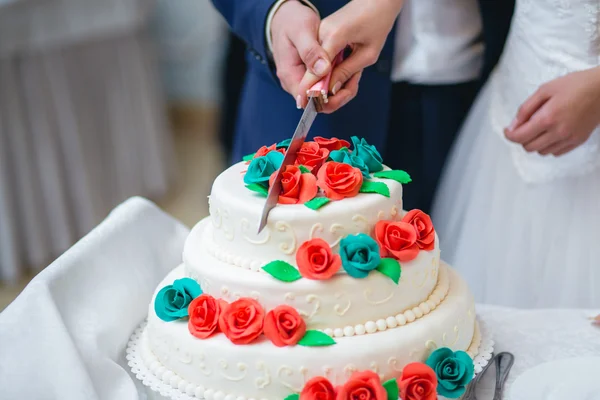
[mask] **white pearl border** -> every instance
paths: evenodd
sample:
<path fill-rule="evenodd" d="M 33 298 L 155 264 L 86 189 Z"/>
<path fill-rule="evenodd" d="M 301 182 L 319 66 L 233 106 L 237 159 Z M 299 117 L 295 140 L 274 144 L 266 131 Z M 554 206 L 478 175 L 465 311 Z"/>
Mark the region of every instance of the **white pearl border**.
<path fill-rule="evenodd" d="M 368 321 L 363 324 L 358 324 L 354 326 L 347 326 L 343 328 L 326 328 L 321 331 L 333 338 L 349 337 L 357 335 L 371 334 L 403 326 L 416 320 L 428 314 L 436 308 L 447 296 L 449 289 L 449 279 L 446 265 L 440 265 L 439 270 L 439 279 L 437 285 L 430 295 L 428 299 L 417 306 L 396 315 L 374 321 Z"/>
<path fill-rule="evenodd" d="M 266 264 L 255 259 L 252 259 L 247 257 L 237 256 L 227 252 L 214 243 L 205 243 L 204 247 L 209 254 L 218 260 L 231 265 L 256 272 L 264 272 L 261 267 Z"/>

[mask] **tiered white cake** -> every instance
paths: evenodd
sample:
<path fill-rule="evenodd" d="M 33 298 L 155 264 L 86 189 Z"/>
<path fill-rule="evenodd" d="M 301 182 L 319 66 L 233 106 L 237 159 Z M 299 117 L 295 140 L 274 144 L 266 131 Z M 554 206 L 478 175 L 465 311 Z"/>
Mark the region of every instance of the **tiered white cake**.
<path fill-rule="evenodd" d="M 157 316 L 155 299 L 150 306 L 147 326 L 142 337 L 142 352 L 145 363 L 162 379 L 185 393 L 206 399 L 283 399 L 292 394 L 301 392 L 306 382 L 317 376 L 323 376 L 334 385 L 343 385 L 355 371 L 375 371 L 383 381 L 400 377 L 404 366 L 413 362 L 424 362 L 435 349 L 443 347 L 465 351 L 473 358 L 481 341 L 476 323 L 473 299 L 464 281 L 447 265 L 441 261 L 437 235 L 431 251 L 420 250 L 414 259 L 395 263 L 402 267 L 398 284 L 387 275 L 374 270 L 361 279 L 348 274 L 344 265 L 330 279 L 320 280 L 302 278 L 287 282 L 273 276 L 262 268 L 275 261 L 298 268 L 297 251 L 305 243 L 320 237 L 330 246 L 334 254 L 339 253 L 341 239 L 360 233 L 376 238 L 375 226 L 380 221 L 401 221 L 406 213 L 402 207 L 402 185 L 395 179 L 370 177 L 369 182 L 386 184 L 390 197 L 380 193 L 362 193 L 312 209 L 303 204 L 280 204 L 271 211 L 266 228 L 257 235 L 257 227 L 266 198 L 244 186 L 244 177 L 249 164 L 241 162 L 226 170 L 215 180 L 209 200 L 210 217 L 200 222 L 192 231 L 185 245 L 182 265 L 172 271 L 158 287 L 157 292 L 185 276 L 199 283 L 203 293 L 230 303 L 241 298 L 256 299 L 266 312 L 286 304 L 295 309 L 305 322 L 307 331 L 316 330 L 332 337 L 335 343 L 327 346 L 296 345 L 277 347 L 264 335 L 246 344 L 234 344 L 224 333 L 217 332 L 202 340 L 190 333 L 187 317 L 166 321 Z"/>

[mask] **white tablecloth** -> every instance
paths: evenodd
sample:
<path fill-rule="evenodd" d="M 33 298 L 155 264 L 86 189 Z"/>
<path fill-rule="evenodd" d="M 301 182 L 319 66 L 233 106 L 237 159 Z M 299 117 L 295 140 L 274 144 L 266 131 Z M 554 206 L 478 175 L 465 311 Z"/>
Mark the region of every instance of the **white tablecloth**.
<path fill-rule="evenodd" d="M 156 286 L 166 273 L 180 262 L 183 245 L 188 229 L 144 199 L 134 198 L 120 206 L 100 225 L 35 278 L 19 297 L 0 316 L 0 396 L 3 400 L 40 399 L 80 400 L 85 399 L 130 400 L 146 398 L 145 390 L 130 374 L 124 359 L 124 349 L 130 335 L 147 313 L 149 300 Z M 592 314 L 592 310 L 517 310 L 480 305 L 477 309 L 480 316 L 494 333 L 497 351 L 512 351 L 517 358 L 508 385 L 522 372 L 545 361 L 577 356 L 600 355 L 600 329 L 592 326 L 586 318 Z M 482 385 L 485 392 L 494 383 L 487 379 Z M 485 394 L 479 400 L 492 399 Z"/>

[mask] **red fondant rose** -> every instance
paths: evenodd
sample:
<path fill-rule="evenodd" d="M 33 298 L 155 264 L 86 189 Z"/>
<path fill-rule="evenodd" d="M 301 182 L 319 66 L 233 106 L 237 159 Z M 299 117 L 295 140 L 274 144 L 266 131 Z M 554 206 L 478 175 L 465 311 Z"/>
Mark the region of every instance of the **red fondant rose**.
<path fill-rule="evenodd" d="M 282 148 L 277 149 L 276 144 L 272 144 L 271 146 L 262 146 L 255 154 L 253 158 L 261 157 L 272 151 L 276 151 L 285 154 L 285 150 L 286 149 Z"/>
<path fill-rule="evenodd" d="M 231 303 L 225 310 L 222 310 L 219 320 L 219 329 L 235 344 L 246 344 L 250 343 L 259 337 L 262 333 L 265 313 L 261 305 L 256 300 L 248 298 L 241 298 Z"/>
<path fill-rule="evenodd" d="M 405 366 L 401 378 L 398 382 L 400 393 L 401 400 L 437 400 L 437 380 L 436 373 L 428 365 L 421 363 L 412 363 Z"/>
<path fill-rule="evenodd" d="M 417 243 L 417 234 L 413 225 L 405 222 L 379 221 L 375 227 L 375 237 L 380 247 L 380 253 L 381 257 L 386 257 L 390 256 L 402 262 L 410 261 L 417 257 L 419 250 Z"/>
<path fill-rule="evenodd" d="M 316 196 L 318 190 L 316 177 L 310 173 L 303 174 L 297 166 L 293 165 L 287 165 L 283 171 L 280 183 L 282 187 L 281 193 L 277 201 L 281 204 L 303 204 Z M 273 184 L 277 171 L 271 175 L 269 182 L 269 187 Z"/>
<path fill-rule="evenodd" d="M 278 347 L 282 347 L 297 344 L 299 340 L 303 337 L 306 332 L 306 325 L 304 321 L 295 309 L 286 305 L 281 305 L 268 312 L 265 318 L 264 327 L 264 333 L 266 337 L 270 339 L 272 343 Z"/>
<path fill-rule="evenodd" d="M 191 334 L 196 337 L 202 339 L 208 338 L 209 336 L 218 331 L 218 327 L 219 317 L 222 310 L 222 303 L 211 296 L 206 294 L 203 294 L 193 300 L 188 307 L 189 318 L 188 323 L 188 328 Z"/>
<path fill-rule="evenodd" d="M 300 394 L 300 400 L 335 400 L 336 393 L 334 388 L 330 381 L 323 377 L 316 377 L 309 380 L 305 385 Z"/>
<path fill-rule="evenodd" d="M 430 251 L 434 249 L 435 235 L 435 231 L 430 216 L 418 209 L 410 210 L 403 218 L 402 221 L 411 224 L 414 228 L 417 234 L 417 244 L 420 249 Z"/>
<path fill-rule="evenodd" d="M 363 176 L 360 170 L 348 164 L 335 162 L 331 161 L 324 164 L 317 174 L 317 184 L 324 192 L 327 197 L 333 200 L 340 200 L 346 197 L 353 197 L 358 194 L 363 182 Z"/>
<path fill-rule="evenodd" d="M 316 173 L 324 162 L 326 161 L 329 155 L 329 151 L 325 148 L 320 148 L 319 144 L 315 142 L 304 142 L 300 148 L 297 153 L 296 164 L 304 165 L 308 169 L 312 172 Z"/>
<path fill-rule="evenodd" d="M 334 255 L 328 243 L 318 237 L 303 243 L 297 250 L 296 257 L 298 268 L 302 276 L 309 279 L 318 280 L 323 280 L 331 278 L 341 267 L 341 259 L 339 255 Z"/>
<path fill-rule="evenodd" d="M 335 138 L 334 137 L 329 139 L 321 137 L 315 137 L 314 140 L 321 148 L 324 148 L 330 151 L 338 150 L 344 147 L 350 147 L 350 143 L 346 140 Z"/>
<path fill-rule="evenodd" d="M 380 380 L 379 376 L 373 371 L 354 372 L 349 380 L 342 386 L 338 390 L 336 400 L 387 400 L 387 393 Z"/>

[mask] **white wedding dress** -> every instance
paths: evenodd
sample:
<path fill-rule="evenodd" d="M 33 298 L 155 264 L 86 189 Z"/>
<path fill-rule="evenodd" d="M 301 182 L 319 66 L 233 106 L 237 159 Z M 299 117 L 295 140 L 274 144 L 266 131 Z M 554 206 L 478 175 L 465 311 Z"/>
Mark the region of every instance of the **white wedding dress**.
<path fill-rule="evenodd" d="M 434 204 L 433 217 L 442 245 L 442 257 L 454 265 L 468 281 L 478 302 L 521 307 L 600 307 L 600 167 L 600 133 L 597 129 L 585 144 L 562 157 L 542 156 L 527 153 L 519 146 L 506 140 L 503 135 L 503 128 L 509 125 L 521 104 L 542 84 L 568 73 L 598 66 L 600 61 L 600 0 L 518 0 L 505 50 L 498 67 L 476 102 L 464 126 L 451 155 Z"/>

